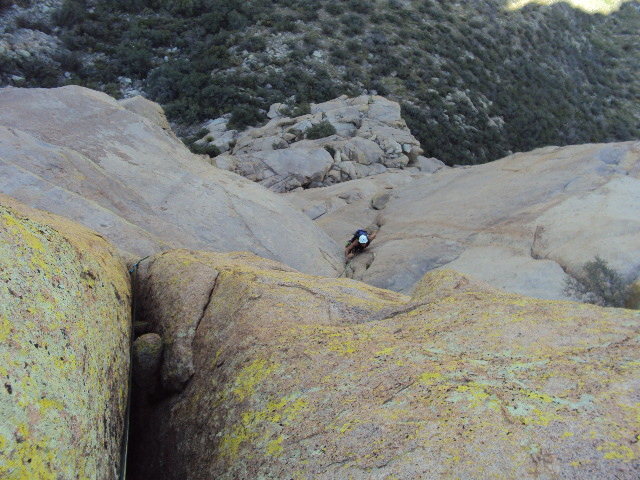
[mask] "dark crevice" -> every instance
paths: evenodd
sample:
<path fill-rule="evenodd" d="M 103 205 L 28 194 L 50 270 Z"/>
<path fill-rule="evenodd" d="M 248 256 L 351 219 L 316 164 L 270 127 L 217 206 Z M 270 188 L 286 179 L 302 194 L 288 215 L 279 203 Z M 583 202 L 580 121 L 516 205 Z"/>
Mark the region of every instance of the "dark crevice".
<path fill-rule="evenodd" d="M 195 338 L 195 334 L 196 334 L 200 324 L 201 323 L 212 300 L 216 289 L 219 283 L 220 273 L 218 273 L 215 278 L 211 289 L 208 295 L 208 299 L 205 304 L 199 319 L 198 320 L 195 325 L 194 334 L 192 341 L 192 344 Z"/>

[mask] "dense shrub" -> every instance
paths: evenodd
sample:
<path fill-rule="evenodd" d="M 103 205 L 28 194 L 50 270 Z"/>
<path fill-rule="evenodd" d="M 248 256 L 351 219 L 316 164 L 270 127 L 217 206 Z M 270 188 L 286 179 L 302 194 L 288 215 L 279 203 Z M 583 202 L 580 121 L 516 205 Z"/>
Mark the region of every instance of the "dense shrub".
<path fill-rule="evenodd" d="M 328 13 L 332 15 L 337 16 L 344 12 L 344 6 L 339 2 L 333 1 L 331 1 L 325 5 L 324 4 L 324 8 L 327 12 Z"/>
<path fill-rule="evenodd" d="M 38 30 L 48 34 L 52 32 L 51 26 L 47 22 L 40 20 L 38 20 L 26 15 L 21 15 L 16 18 L 16 26 L 20 28 L 32 29 L 33 30 Z"/>
<path fill-rule="evenodd" d="M 362 34 L 365 31 L 366 23 L 362 16 L 354 13 L 347 13 L 341 17 L 341 21 L 343 25 L 342 30 L 345 35 L 349 36 Z"/>
<path fill-rule="evenodd" d="M 85 8 L 83 4 L 80 0 L 64 0 L 60 8 L 54 12 L 52 19 L 57 26 L 64 27 L 71 27 L 81 22 L 84 17 Z"/>
<path fill-rule="evenodd" d="M 33 2 L 33 0 L 0 0 L 0 12 L 1 12 L 9 8 L 14 5 L 18 5 L 20 7 L 25 8 L 31 6 Z"/>
<path fill-rule="evenodd" d="M 0 12 L 1 12 L 9 8 L 15 4 L 14 0 L 0 0 Z"/>
<path fill-rule="evenodd" d="M 53 56 L 53 59 L 58 62 L 62 70 L 66 72 L 80 72 L 83 68 L 83 64 L 81 59 L 78 53 L 74 52 L 64 51 L 60 51 Z"/>
<path fill-rule="evenodd" d="M 233 108 L 231 117 L 228 124 L 228 128 L 233 129 L 243 129 L 251 125 L 256 125 L 265 119 L 265 115 L 255 106 L 247 104 L 242 104 Z"/>
<path fill-rule="evenodd" d="M 194 153 L 199 154 L 203 154 L 207 155 L 212 158 L 221 154 L 219 148 L 214 145 L 201 145 L 193 143 L 193 144 L 188 145 L 189 149 Z"/>
<path fill-rule="evenodd" d="M 528 150 L 542 145 L 627 140 L 640 136 L 638 97 L 640 93 L 638 29 L 640 13 L 635 2 L 626 2 L 616 14 L 591 16 L 565 6 L 542 7 L 533 5 L 518 11 L 505 11 L 502 0 L 468 1 L 462 9 L 459 2 L 388 0 L 111 0 L 99 1 L 65 0 L 54 16 L 58 34 L 72 54 L 66 57 L 57 56 L 38 67 L 34 60 L 2 59 L 0 80 L 11 84 L 11 75 L 20 75 L 29 86 L 50 86 L 73 82 L 119 95 L 119 77 L 128 76 L 152 99 L 163 104 L 171 121 L 183 127 L 232 111 L 237 127 L 260 122 L 272 102 L 322 102 L 342 94 L 357 95 L 368 89 L 402 102 L 404 118 L 429 155 L 451 164 L 472 164 L 493 160 L 515 150 Z M 19 25 L 41 28 L 25 16 Z M 0 0 L 0 10 L 15 2 Z M 325 54 L 318 59 L 311 54 L 317 49 Z"/>
<path fill-rule="evenodd" d="M 249 52 L 256 52 L 265 50 L 267 44 L 265 39 L 261 36 L 249 36 L 243 40 L 239 45 L 240 48 Z"/>
<path fill-rule="evenodd" d="M 53 61 L 33 56 L 19 62 L 20 69 L 26 80 L 26 84 L 23 86 L 33 87 L 37 87 L 35 86 L 50 88 L 58 86 L 59 82 L 61 79 L 60 72 Z"/>
<path fill-rule="evenodd" d="M 610 267 L 607 262 L 600 257 L 596 256 L 594 260 L 586 263 L 581 274 L 577 278 L 569 277 L 565 286 L 565 293 L 570 296 L 586 302 L 603 306 L 620 307 L 624 307 L 630 294 L 629 285 L 624 280 L 621 275 Z"/>
<path fill-rule="evenodd" d="M 366 14 L 374 10 L 375 6 L 372 2 L 365 0 L 348 0 L 348 8 L 353 11 L 362 14 Z"/>
<path fill-rule="evenodd" d="M 140 41 L 135 43 L 124 42 L 117 47 L 115 52 L 118 64 L 119 71 L 125 76 L 141 77 L 147 74 L 153 65 L 152 58 L 154 54 L 147 43 Z"/>
<path fill-rule="evenodd" d="M 305 135 L 307 139 L 318 139 L 328 137 L 332 135 L 336 134 L 336 130 L 330 122 L 326 121 L 322 121 L 306 130 Z"/>

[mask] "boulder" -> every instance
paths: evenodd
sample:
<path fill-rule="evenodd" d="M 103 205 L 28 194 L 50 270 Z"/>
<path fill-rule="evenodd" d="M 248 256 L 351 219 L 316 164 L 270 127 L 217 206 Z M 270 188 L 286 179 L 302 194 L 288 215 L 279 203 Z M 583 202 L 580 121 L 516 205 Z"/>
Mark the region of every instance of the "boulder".
<path fill-rule="evenodd" d="M 288 129 L 288 132 L 291 132 L 297 135 L 303 135 L 307 130 L 311 128 L 314 124 L 309 116 L 307 116 L 300 119 L 293 125 Z M 317 118 L 315 123 L 319 123 L 321 119 Z"/>
<path fill-rule="evenodd" d="M 197 325 L 191 342 L 194 373 L 184 390 L 148 407 L 137 420 L 142 425 L 132 443 L 139 448 L 131 458 L 133 479 L 334 478 L 572 478 L 631 479 L 639 476 L 638 399 L 640 318 L 637 312 L 533 299 L 501 291 L 449 270 L 430 273 L 418 284 L 412 298 L 346 279 L 328 279 L 299 274 L 284 266 L 249 255 L 177 251 L 149 260 L 163 263 L 145 281 L 155 282 L 154 277 L 175 278 L 174 291 L 211 297 L 203 310 L 186 317 L 169 301 L 161 308 L 152 307 L 158 324 L 180 322 L 176 335 Z M 185 263 L 203 265 L 197 278 L 184 278 Z"/>
<path fill-rule="evenodd" d="M 217 163 L 222 166 L 232 165 L 235 172 L 260 183 L 264 186 L 276 192 L 288 191 L 301 186 L 307 186 L 314 182 L 322 182 L 333 164 L 333 158 L 325 149 L 321 148 L 299 146 L 295 148 L 281 149 L 243 154 L 238 154 L 232 157 L 226 157 L 223 163 Z"/>
<path fill-rule="evenodd" d="M 215 146 L 221 152 L 226 152 L 230 150 L 234 143 L 236 138 L 237 132 L 236 130 L 230 130 L 225 132 L 218 136 L 208 136 L 204 138 L 204 144 L 209 145 Z M 197 143 L 201 141 L 195 142 Z"/>
<path fill-rule="evenodd" d="M 341 149 L 342 153 L 351 161 L 367 165 L 379 163 L 383 160 L 384 153 L 380 147 L 374 142 L 365 138 L 355 137 L 344 143 Z"/>
<path fill-rule="evenodd" d="M 399 186 L 411 183 L 415 179 L 405 170 L 388 172 L 356 180 L 339 183 L 330 187 L 292 192 L 288 193 L 286 197 L 288 201 L 313 219 L 318 219 L 324 214 L 334 212 L 349 204 L 361 201 L 370 203 L 374 196 L 383 190 L 390 190 Z M 335 230 L 328 230 L 329 234 L 335 238 L 341 245 L 345 242 L 354 230 L 349 218 L 345 223 L 341 223 Z M 336 226 L 333 221 L 325 226 Z"/>
<path fill-rule="evenodd" d="M 352 137 L 361 123 L 362 112 L 357 108 L 352 106 L 343 107 L 329 110 L 324 113 L 323 119 L 329 122 L 336 130 L 337 134 L 343 137 Z"/>
<path fill-rule="evenodd" d="M 403 154 L 398 156 L 391 158 L 386 159 L 384 163 L 384 167 L 395 168 L 404 168 L 409 164 L 410 160 L 406 155 Z"/>
<path fill-rule="evenodd" d="M 236 168 L 237 161 L 235 157 L 231 155 L 222 153 L 224 154 L 219 155 L 215 157 L 214 162 L 216 167 L 225 170 L 234 171 Z"/>
<path fill-rule="evenodd" d="M 203 125 L 203 129 L 207 130 L 207 134 L 203 137 L 195 142 L 197 145 L 209 145 L 214 146 L 223 153 L 229 151 L 236 142 L 238 135 L 238 131 L 231 129 L 232 130 L 227 129 L 228 123 L 230 119 L 230 115 L 224 115 L 224 116 L 211 120 Z"/>
<path fill-rule="evenodd" d="M 391 192 L 381 192 L 373 196 L 370 202 L 372 208 L 376 210 L 381 210 L 385 208 L 391 197 Z"/>
<path fill-rule="evenodd" d="M 213 167 L 192 154 L 174 136 L 129 110 L 107 95 L 77 86 L 54 89 L 28 89 L 6 88 L 0 90 L 0 190 L 32 206 L 70 217 L 103 234 L 122 249 L 138 257 L 178 246 L 226 251 L 247 250 L 290 263 L 302 271 L 333 274 L 341 268 L 341 249 L 302 213 L 274 194 L 237 175 Z M 306 240 L 310 234 L 316 239 L 311 245 Z"/>
<path fill-rule="evenodd" d="M 400 128 L 379 123 L 379 122 L 368 120 L 364 120 L 362 125 L 358 131 L 358 135 L 373 140 L 387 153 L 403 154 L 402 144 L 415 146 L 419 146 L 418 142 L 406 127 Z"/>
<path fill-rule="evenodd" d="M 275 116 L 263 127 L 249 129 L 237 135 L 231 153 L 237 159 L 233 163 L 225 162 L 220 165 L 278 192 L 291 191 L 297 188 L 313 188 L 384 173 L 387 168 L 405 168 L 422 153 L 419 143 L 411 134 L 401 117 L 399 104 L 377 96 L 366 95 L 355 98 L 341 97 L 324 103 L 311 105 L 311 113 L 294 118 Z M 281 172 L 272 172 L 265 168 L 264 157 L 288 158 L 288 154 L 271 154 L 275 150 L 288 150 L 300 148 L 307 151 L 316 150 L 318 155 L 324 156 L 323 150 L 329 151 L 335 164 L 332 174 L 310 179 L 304 171 L 289 170 L 280 178 Z M 322 122 L 329 122 L 336 130 L 335 134 L 323 138 L 311 140 L 305 138 L 307 130 Z M 274 115 L 280 104 L 274 104 L 270 110 Z M 295 164 L 305 168 L 301 162 Z"/>
<path fill-rule="evenodd" d="M 411 165 L 418 168 L 421 172 L 430 173 L 434 173 L 447 166 L 441 161 L 435 158 L 427 158 L 423 156 L 418 156 L 415 162 Z"/>
<path fill-rule="evenodd" d="M 247 154 L 264 152 L 274 150 L 280 148 L 286 148 L 288 144 L 281 135 L 270 135 L 256 139 L 248 135 L 240 136 L 236 139 L 235 147 L 232 150 L 234 155 L 238 157 L 242 157 L 242 154 Z"/>
<path fill-rule="evenodd" d="M 391 101 L 381 96 L 373 96 L 369 108 L 367 116 L 371 119 L 380 122 L 390 124 L 397 122 L 402 122 L 400 105 L 396 102 Z"/>
<path fill-rule="evenodd" d="M 0 378 L 0 479 L 73 478 L 112 480 L 123 467 L 121 456 L 128 391 L 129 349 L 131 322 L 130 285 L 126 266 L 113 248 L 99 235 L 75 223 L 25 206 L 0 194 Z"/>
<path fill-rule="evenodd" d="M 332 100 L 318 104 L 310 104 L 310 110 L 311 114 L 325 113 L 333 110 L 345 108 L 348 106 L 347 99 L 349 98 L 345 95 L 344 95 Z"/>
<path fill-rule="evenodd" d="M 335 166 L 348 178 L 353 179 L 357 178 L 356 168 L 356 163 L 349 161 L 342 161 Z"/>
<path fill-rule="evenodd" d="M 267 117 L 271 119 L 277 118 L 281 116 L 282 116 L 281 111 L 282 109 L 286 107 L 286 105 L 281 103 L 276 103 L 271 105 L 267 114 Z"/>
<path fill-rule="evenodd" d="M 325 149 L 283 149 L 265 153 L 262 157 L 262 161 L 272 170 L 278 175 L 284 176 L 295 175 L 300 176 L 306 180 L 322 179 L 334 162 L 331 156 Z"/>
<path fill-rule="evenodd" d="M 422 148 L 414 145 L 415 146 L 411 146 L 408 153 L 411 163 L 414 163 L 424 152 Z M 409 144 L 404 144 L 407 145 Z"/>
<path fill-rule="evenodd" d="M 207 122 L 202 126 L 209 131 L 209 133 L 214 135 L 218 134 L 218 135 L 223 133 L 227 130 L 227 126 L 230 119 L 230 115 L 224 115 L 224 116 L 211 120 Z"/>

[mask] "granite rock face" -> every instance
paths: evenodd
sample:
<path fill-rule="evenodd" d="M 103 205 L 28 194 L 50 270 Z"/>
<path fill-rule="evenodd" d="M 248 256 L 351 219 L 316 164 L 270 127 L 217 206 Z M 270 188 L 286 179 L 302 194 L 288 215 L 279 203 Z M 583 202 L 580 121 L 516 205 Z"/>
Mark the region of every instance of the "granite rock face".
<path fill-rule="evenodd" d="M 156 106 L 143 99 L 131 100 L 120 104 L 111 97 L 85 88 L 71 86 L 51 90 L 6 88 L 0 90 L 0 191 L 34 207 L 69 217 L 103 234 L 117 246 L 138 257 L 175 247 L 201 248 L 221 251 L 244 250 L 288 263 L 300 270 L 331 275 L 340 269 L 340 249 L 333 241 L 302 214 L 279 197 L 256 184 L 229 172 L 213 167 L 191 153 L 167 128 Z"/>
<path fill-rule="evenodd" d="M 346 206 L 362 201 L 371 207 L 371 201 L 375 196 L 389 192 L 400 186 L 409 185 L 418 178 L 419 174 L 405 170 L 399 171 L 389 171 L 373 176 L 337 184 L 327 187 L 289 192 L 285 196 L 289 202 L 299 208 L 313 220 L 317 220 L 323 215 L 335 212 Z M 341 239 L 341 228 L 350 233 L 365 224 L 358 222 L 352 225 L 350 217 L 344 223 L 340 223 L 338 217 L 332 217 L 332 222 L 326 225 L 320 223 L 341 245 L 347 239 Z M 370 221 L 369 215 L 365 215 L 362 220 L 366 223 Z"/>
<path fill-rule="evenodd" d="M 412 298 L 347 279 L 326 279 L 301 274 L 277 263 L 245 254 L 217 254 L 179 250 L 152 257 L 140 273 L 146 284 L 170 282 L 169 296 L 182 290 L 184 299 L 199 298 L 198 307 L 185 316 L 182 302 L 164 302 L 144 289 L 138 293 L 144 311 L 153 317 L 165 343 L 176 344 L 188 331 L 193 374 L 180 392 L 167 393 L 164 399 L 148 406 L 137 420 L 143 425 L 134 441 L 134 478 L 197 479 L 276 478 L 356 479 L 475 478 L 575 478 L 636 479 L 640 471 L 639 423 L 640 385 L 639 345 L 640 313 L 567 302 L 537 300 L 501 291 L 445 269 L 428 274 L 417 286 Z"/>
<path fill-rule="evenodd" d="M 292 118 L 286 116 L 286 108 L 281 104 L 274 104 L 269 112 L 270 121 L 264 127 L 248 129 L 242 132 L 225 129 L 228 119 L 223 117 L 209 122 L 204 127 L 210 132 L 197 143 L 203 145 L 214 145 L 228 153 L 217 158 L 217 166 L 236 172 L 277 192 L 286 192 L 301 188 L 319 187 L 379 174 L 389 169 L 403 169 L 410 165 L 421 166 L 425 161 L 418 160 L 422 150 L 419 143 L 410 132 L 401 116 L 400 105 L 383 97 L 366 95 L 353 98 L 343 96 L 324 103 L 311 105 L 310 113 Z M 327 123 L 336 131 L 321 138 L 310 135 L 311 130 Z M 317 157 L 324 157 L 320 163 Z"/>
<path fill-rule="evenodd" d="M 383 182 L 384 176 L 375 177 L 386 190 L 369 188 L 361 198 L 348 202 L 341 198 L 348 191 L 363 191 L 366 179 L 325 188 L 291 193 L 288 200 L 309 214 L 339 243 L 343 243 L 355 229 L 368 225 L 379 225 L 379 233 L 369 249 L 369 254 L 353 261 L 350 276 L 380 287 L 406 292 L 428 271 L 442 267 L 466 273 L 512 292 L 550 299 L 567 299 L 564 288 L 567 275 L 579 276 L 584 264 L 599 256 L 631 283 L 640 276 L 640 143 L 636 142 L 561 147 L 549 147 L 526 153 L 519 153 L 491 163 L 472 167 L 443 169 L 433 174 L 404 175 L 405 184 Z M 371 203 L 372 196 L 384 191 L 392 193 L 383 211 L 373 210 Z"/>
<path fill-rule="evenodd" d="M 162 108 L 160 105 L 141 96 L 134 96 L 134 97 L 123 99 L 118 101 L 119 104 L 128 110 L 145 118 L 169 133 L 173 134 L 170 125 Z"/>
<path fill-rule="evenodd" d="M 110 480 L 116 477 L 120 465 L 128 387 L 130 324 L 131 313 L 129 276 L 125 265 L 112 247 L 100 236 L 73 222 L 26 207 L 0 194 L 0 479 L 85 478 Z"/>

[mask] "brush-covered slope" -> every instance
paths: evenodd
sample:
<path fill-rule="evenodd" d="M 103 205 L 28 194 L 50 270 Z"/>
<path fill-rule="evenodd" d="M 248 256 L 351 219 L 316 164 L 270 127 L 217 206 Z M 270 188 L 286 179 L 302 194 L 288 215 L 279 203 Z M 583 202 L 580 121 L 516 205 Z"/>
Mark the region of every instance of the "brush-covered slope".
<path fill-rule="evenodd" d="M 272 103 L 285 102 L 300 112 L 308 102 L 323 102 L 344 94 L 353 96 L 374 92 L 403 103 L 405 119 L 429 156 L 451 163 L 480 163 L 541 146 L 631 140 L 640 136 L 640 113 L 637 100 L 640 90 L 638 74 L 640 15 L 637 1 L 603 2 L 622 7 L 591 15 L 562 3 L 495 0 L 285 0 L 100 0 L 36 1 L 7 2 L 34 5 L 31 12 L 8 11 L 0 23 L 0 83 L 21 86 L 54 86 L 73 82 L 115 94 L 141 92 L 165 106 L 172 122 L 188 126 L 232 112 L 232 128 L 258 124 Z M 52 19 L 39 5 L 60 4 Z M 571 5 L 595 2 L 578 0 Z"/>

